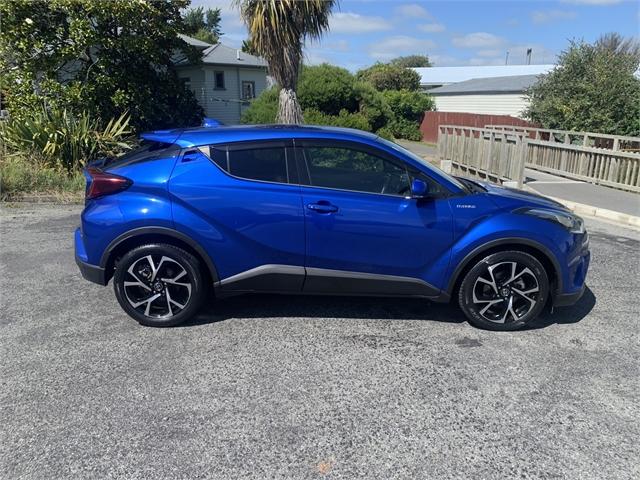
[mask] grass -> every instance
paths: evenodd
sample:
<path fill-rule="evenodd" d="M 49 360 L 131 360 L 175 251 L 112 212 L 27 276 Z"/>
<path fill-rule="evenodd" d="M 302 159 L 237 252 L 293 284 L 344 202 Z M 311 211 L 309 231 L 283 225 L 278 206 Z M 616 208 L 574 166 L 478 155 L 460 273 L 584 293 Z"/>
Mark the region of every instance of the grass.
<path fill-rule="evenodd" d="M 67 203 L 81 202 L 84 196 L 85 179 L 81 172 L 68 173 L 66 170 L 49 167 L 36 159 L 15 155 L 1 155 L 0 160 L 0 201 L 16 201 L 25 200 L 36 201 L 40 200 Z"/>

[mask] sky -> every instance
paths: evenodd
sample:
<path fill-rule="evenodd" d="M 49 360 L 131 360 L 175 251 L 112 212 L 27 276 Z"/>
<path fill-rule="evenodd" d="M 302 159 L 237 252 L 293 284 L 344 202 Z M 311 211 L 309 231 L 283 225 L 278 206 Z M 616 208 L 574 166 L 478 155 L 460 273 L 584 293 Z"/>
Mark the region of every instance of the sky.
<path fill-rule="evenodd" d="M 638 38 L 640 34 L 640 1 L 616 0 L 504 0 L 500 1 L 462 0 L 435 1 L 367 0 L 340 0 L 331 17 L 329 30 L 320 41 L 305 45 L 305 64 L 316 64 L 327 62 L 355 71 L 379 61 L 384 62 L 401 55 L 427 54 L 435 66 L 504 65 L 508 54 L 508 64 L 526 64 L 526 49 L 532 48 L 532 64 L 554 63 L 557 56 L 568 44 L 571 39 L 593 42 L 603 33 L 614 32 Z M 192 0 L 192 6 L 221 8 L 223 37 L 220 42 L 238 48 L 248 33 L 233 2 L 224 0 Z"/>

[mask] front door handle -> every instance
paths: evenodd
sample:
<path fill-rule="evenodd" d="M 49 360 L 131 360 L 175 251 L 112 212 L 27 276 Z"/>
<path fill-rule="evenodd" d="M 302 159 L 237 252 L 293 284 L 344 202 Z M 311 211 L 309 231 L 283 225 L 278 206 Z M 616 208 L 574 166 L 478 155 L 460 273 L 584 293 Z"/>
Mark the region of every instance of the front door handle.
<path fill-rule="evenodd" d="M 334 213 L 338 211 L 338 207 L 334 205 L 327 201 L 319 201 L 315 203 L 310 203 L 306 205 L 307 208 L 318 213 L 327 214 Z"/>

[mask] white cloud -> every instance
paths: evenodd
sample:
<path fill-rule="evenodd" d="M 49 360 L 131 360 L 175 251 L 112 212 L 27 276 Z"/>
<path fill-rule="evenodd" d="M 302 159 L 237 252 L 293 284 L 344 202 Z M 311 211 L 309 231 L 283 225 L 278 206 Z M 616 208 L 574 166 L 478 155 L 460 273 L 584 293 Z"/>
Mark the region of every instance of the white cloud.
<path fill-rule="evenodd" d="M 568 20 L 572 19 L 576 17 L 576 13 L 572 11 L 556 10 L 539 10 L 531 12 L 531 20 L 536 24 L 545 24 L 550 23 L 556 21 Z"/>
<path fill-rule="evenodd" d="M 313 51 L 305 51 L 304 58 L 304 63 L 308 65 L 318 65 L 324 63 L 332 63 L 330 59 L 317 52 Z"/>
<path fill-rule="evenodd" d="M 496 47 L 504 44 L 505 40 L 501 37 L 485 32 L 475 32 L 462 36 L 453 38 L 453 46 L 464 48 L 487 48 Z"/>
<path fill-rule="evenodd" d="M 391 24 L 382 17 L 366 16 L 351 12 L 337 12 L 332 15 L 330 19 L 330 31 L 336 33 L 345 33 L 354 34 L 388 30 L 392 28 Z"/>
<path fill-rule="evenodd" d="M 419 25 L 418 28 L 420 30 L 429 33 L 437 33 L 445 31 L 446 29 L 444 25 L 437 23 L 431 23 L 427 24 Z"/>
<path fill-rule="evenodd" d="M 421 5 L 414 3 L 409 4 L 404 4 L 400 6 L 395 9 L 396 14 L 404 17 L 415 18 L 425 18 L 427 19 L 432 18 L 431 14 L 423 7 Z"/>
<path fill-rule="evenodd" d="M 429 58 L 432 64 L 439 67 L 444 66 L 451 66 L 460 65 L 461 63 L 459 59 L 455 57 L 448 55 L 443 55 L 435 54 L 433 55 L 429 55 Z"/>
<path fill-rule="evenodd" d="M 436 48 L 436 44 L 431 40 L 401 35 L 383 38 L 379 41 L 369 46 L 369 55 L 373 58 L 379 60 L 387 60 L 398 56 L 412 54 L 428 54 L 430 50 Z"/>

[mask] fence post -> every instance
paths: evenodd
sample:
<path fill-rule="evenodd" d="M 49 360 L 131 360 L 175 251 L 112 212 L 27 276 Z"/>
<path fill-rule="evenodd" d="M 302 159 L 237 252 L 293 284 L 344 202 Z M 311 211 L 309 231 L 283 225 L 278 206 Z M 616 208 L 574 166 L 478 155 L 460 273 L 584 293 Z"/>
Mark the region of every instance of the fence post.
<path fill-rule="evenodd" d="M 528 153 L 528 137 L 522 136 L 524 137 L 520 137 L 520 147 L 519 152 L 517 169 L 516 171 L 517 175 L 516 179 L 518 188 L 522 189 L 524 181 L 524 174 L 526 158 Z"/>

